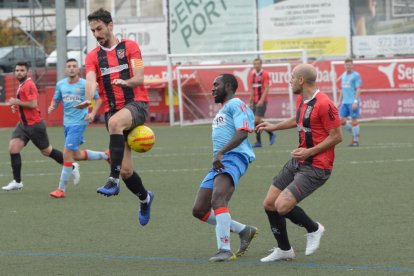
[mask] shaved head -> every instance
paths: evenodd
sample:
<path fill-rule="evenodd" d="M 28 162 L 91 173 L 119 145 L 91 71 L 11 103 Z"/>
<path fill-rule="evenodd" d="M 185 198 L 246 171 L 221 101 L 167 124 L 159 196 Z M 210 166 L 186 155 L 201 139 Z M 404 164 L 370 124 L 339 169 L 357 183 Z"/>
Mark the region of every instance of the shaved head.
<path fill-rule="evenodd" d="M 317 72 L 314 66 L 313 66 L 309 64 L 299 64 L 301 65 L 297 65 L 294 69 L 294 73 L 295 73 L 297 77 L 303 77 L 306 83 L 310 84 L 314 84 L 316 82 L 317 76 Z"/>

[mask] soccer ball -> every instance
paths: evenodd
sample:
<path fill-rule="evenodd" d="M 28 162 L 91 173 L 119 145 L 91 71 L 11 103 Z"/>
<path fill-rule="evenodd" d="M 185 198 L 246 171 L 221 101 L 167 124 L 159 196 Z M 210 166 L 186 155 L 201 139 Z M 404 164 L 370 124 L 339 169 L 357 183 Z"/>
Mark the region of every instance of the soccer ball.
<path fill-rule="evenodd" d="M 154 133 L 149 127 L 142 125 L 136 127 L 128 134 L 128 138 L 127 141 L 130 148 L 136 152 L 140 152 L 141 153 L 149 151 L 153 146 L 155 142 L 155 137 Z"/>

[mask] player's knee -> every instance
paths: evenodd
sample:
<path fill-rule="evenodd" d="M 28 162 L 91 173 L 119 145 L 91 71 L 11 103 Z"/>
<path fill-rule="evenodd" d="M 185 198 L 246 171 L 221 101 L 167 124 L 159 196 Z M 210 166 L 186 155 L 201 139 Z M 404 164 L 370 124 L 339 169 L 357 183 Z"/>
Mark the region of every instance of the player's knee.
<path fill-rule="evenodd" d="M 126 179 L 130 178 L 133 173 L 133 169 L 131 168 L 122 168 L 120 174 L 122 179 Z"/>
<path fill-rule="evenodd" d="M 214 210 L 215 210 L 219 208 L 226 207 L 227 207 L 227 201 L 223 198 L 214 198 L 216 199 L 212 199 L 211 203 L 213 211 Z"/>
<path fill-rule="evenodd" d="M 292 207 L 287 204 L 281 204 L 275 203 L 275 211 L 276 211 L 281 215 L 283 216 L 287 214 L 291 211 L 294 206 Z"/>
<path fill-rule="evenodd" d="M 123 125 L 121 121 L 114 118 L 111 118 L 108 123 L 108 129 L 110 133 L 117 133 L 121 131 L 123 131 Z"/>
<path fill-rule="evenodd" d="M 263 203 L 263 208 L 267 211 L 276 211 L 275 205 L 274 201 L 271 201 L 267 199 L 265 199 Z"/>
<path fill-rule="evenodd" d="M 193 207 L 192 211 L 192 215 L 196 218 L 202 220 L 206 214 L 205 210 L 201 209 L 202 208 Z"/>
<path fill-rule="evenodd" d="M 40 151 L 42 154 L 43 155 L 47 157 L 51 154 L 52 149 L 50 146 L 44 149 L 41 149 Z"/>

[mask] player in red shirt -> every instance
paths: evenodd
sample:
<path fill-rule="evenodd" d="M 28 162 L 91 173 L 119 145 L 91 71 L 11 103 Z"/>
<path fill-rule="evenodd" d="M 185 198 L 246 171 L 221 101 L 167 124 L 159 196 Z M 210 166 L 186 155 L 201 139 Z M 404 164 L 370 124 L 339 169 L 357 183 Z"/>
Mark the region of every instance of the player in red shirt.
<path fill-rule="evenodd" d="M 255 58 L 253 62 L 254 69 L 251 73 L 249 77 L 250 97 L 250 105 L 254 113 L 255 117 L 255 124 L 256 126 L 262 122 L 267 108 L 268 100 L 268 95 L 270 83 L 269 73 L 262 68 L 262 60 L 259 58 Z M 256 136 L 256 142 L 252 147 L 262 147 L 261 137 L 261 133 L 257 131 Z M 269 136 L 269 144 L 273 145 L 276 139 L 276 134 L 272 132 L 268 132 Z"/>
<path fill-rule="evenodd" d="M 109 147 L 111 163 L 111 170 L 110 175 L 105 185 L 97 189 L 97 192 L 106 196 L 111 196 L 119 194 L 119 176 L 121 176 L 129 190 L 141 200 L 138 218 L 141 225 L 146 225 L 150 218 L 150 209 L 154 196 L 152 192 L 146 190 L 139 175 L 134 171 L 131 150 L 126 142 L 128 134 L 135 127 L 144 124 L 148 116 L 148 93 L 143 85 L 144 79 L 144 67 L 139 46 L 135 41 L 124 39 L 119 41 L 113 33 L 113 24 L 111 14 L 102 8 L 88 15 L 89 26 L 99 45 L 86 56 L 86 100 L 76 107 L 85 109 L 89 104 L 96 90 L 96 84 L 98 83 L 100 96 L 103 101 L 105 109 L 105 122 L 110 135 L 110 142 Z"/>
<path fill-rule="evenodd" d="M 296 104 L 297 116 L 274 125 L 264 121 L 256 127 L 256 131 L 266 130 L 271 131 L 295 128 L 299 131 L 299 146 L 291 152 L 292 159 L 288 161 L 276 177 L 274 177 L 273 182 L 268 191 L 264 203 L 264 208 L 267 214 L 272 231 L 278 244 L 271 254 L 261 259 L 262 262 L 268 262 L 294 258 L 295 254 L 288 240 L 285 217 L 289 219 L 294 223 L 306 229 L 308 233 L 305 254 L 311 256 L 319 247 L 321 238 L 325 230 L 323 225 L 312 220 L 297 204 L 323 185 L 329 179 L 333 166 L 335 145 L 342 141 L 342 136 L 337 108 L 325 93 L 320 92 L 316 85 L 317 71 L 312 65 L 302 64 L 294 68 L 290 82 L 294 94 L 298 95 Z"/>
<path fill-rule="evenodd" d="M 46 129 L 46 125 L 40 115 L 37 99 L 38 95 L 38 91 L 33 81 L 28 76 L 29 67 L 27 62 L 20 62 L 16 64 L 15 71 L 16 78 L 19 82 L 19 86 L 16 94 L 16 98 L 13 97 L 8 100 L 7 104 L 11 106 L 12 112 L 19 112 L 19 121 L 12 134 L 12 137 L 9 143 L 9 150 L 11 161 L 11 165 L 14 179 L 6 186 L 1 187 L 4 191 L 18 190 L 23 188 L 23 184 L 21 180 L 21 172 L 22 162 L 20 153 L 30 140 L 40 150 L 43 155 L 51 158 L 62 165 L 63 163 L 63 156 L 62 152 L 54 148 L 50 145 Z M 77 163 L 72 174 L 75 178 L 80 178 Z"/>

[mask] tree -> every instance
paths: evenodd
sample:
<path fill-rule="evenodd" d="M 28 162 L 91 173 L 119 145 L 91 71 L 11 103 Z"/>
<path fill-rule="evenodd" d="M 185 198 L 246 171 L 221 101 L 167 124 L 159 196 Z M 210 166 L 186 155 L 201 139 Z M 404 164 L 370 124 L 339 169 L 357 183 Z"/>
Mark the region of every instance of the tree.
<path fill-rule="evenodd" d="M 18 45 L 27 44 L 24 33 L 20 27 L 21 22 L 15 17 L 12 17 L 5 20 L 0 20 L 0 38 L 1 36 L 0 45 L 1 47 L 14 45 Z"/>

